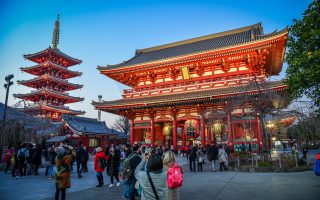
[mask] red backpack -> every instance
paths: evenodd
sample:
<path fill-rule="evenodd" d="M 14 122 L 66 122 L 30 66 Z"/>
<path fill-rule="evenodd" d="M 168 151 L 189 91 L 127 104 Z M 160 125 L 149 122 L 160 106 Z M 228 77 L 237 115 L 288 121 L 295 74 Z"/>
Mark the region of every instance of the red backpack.
<path fill-rule="evenodd" d="M 167 174 L 167 184 L 170 189 L 174 189 L 182 186 L 183 178 L 181 169 L 176 162 L 175 164 L 169 167 Z"/>

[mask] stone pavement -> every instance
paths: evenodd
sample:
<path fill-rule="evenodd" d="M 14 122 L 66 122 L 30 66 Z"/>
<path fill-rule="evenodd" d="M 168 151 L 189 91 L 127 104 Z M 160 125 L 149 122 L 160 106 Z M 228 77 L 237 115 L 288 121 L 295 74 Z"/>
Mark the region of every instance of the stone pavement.
<path fill-rule="evenodd" d="M 186 171 L 184 175 L 184 182 L 181 191 L 181 200 L 210 199 L 280 199 L 288 199 L 292 200 L 297 199 L 319 199 L 320 193 L 320 177 L 316 177 L 311 171 L 294 173 L 255 173 L 233 172 L 229 171 L 225 172 L 209 172 L 209 166 L 207 163 L 205 172 L 190 172 Z M 47 180 L 43 175 L 43 168 L 40 176 L 29 176 L 23 179 L 17 180 L 6 174 L 0 174 L 0 199 L 52 199 L 55 191 L 53 180 Z M 97 183 L 94 172 L 92 170 L 92 163 L 89 163 L 89 173 L 84 174 L 84 178 L 78 179 L 75 175 L 72 179 L 72 187 L 67 190 L 67 199 L 73 200 L 100 199 L 122 199 L 121 194 L 124 186 L 110 188 L 106 187 L 98 188 L 94 187 Z M 186 164 L 186 160 L 183 158 L 178 162 Z"/>

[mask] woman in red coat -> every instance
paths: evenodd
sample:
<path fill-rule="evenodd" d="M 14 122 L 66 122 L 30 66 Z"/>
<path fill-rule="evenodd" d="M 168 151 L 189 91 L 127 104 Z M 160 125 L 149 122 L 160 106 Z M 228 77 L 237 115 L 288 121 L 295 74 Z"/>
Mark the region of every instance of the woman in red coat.
<path fill-rule="evenodd" d="M 96 172 L 96 174 L 98 181 L 99 184 L 95 187 L 100 187 L 104 184 L 102 172 L 104 172 L 104 168 L 106 167 L 105 155 L 101 147 L 97 147 L 96 150 L 97 153 L 95 154 L 94 161 L 94 168 Z"/>

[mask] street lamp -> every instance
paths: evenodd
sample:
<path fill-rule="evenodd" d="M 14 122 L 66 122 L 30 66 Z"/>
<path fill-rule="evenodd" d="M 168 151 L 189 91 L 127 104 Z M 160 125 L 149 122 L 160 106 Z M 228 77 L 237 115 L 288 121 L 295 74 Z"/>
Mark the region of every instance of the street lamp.
<path fill-rule="evenodd" d="M 5 104 L 3 116 L 3 121 L 5 121 L 6 117 L 6 112 L 8 100 L 9 90 L 10 86 L 13 85 L 13 82 L 10 80 L 14 78 L 14 75 L 12 74 L 5 77 L 6 84 L 5 82 L 4 86 L 6 89 L 6 95 Z"/>

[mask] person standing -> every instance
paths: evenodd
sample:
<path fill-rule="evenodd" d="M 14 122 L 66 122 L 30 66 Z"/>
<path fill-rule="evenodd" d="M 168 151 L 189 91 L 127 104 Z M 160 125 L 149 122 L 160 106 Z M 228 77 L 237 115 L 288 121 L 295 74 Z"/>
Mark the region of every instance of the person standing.
<path fill-rule="evenodd" d="M 11 159 L 13 156 L 13 151 L 11 147 L 8 147 L 8 149 L 3 159 L 3 160 L 6 164 L 6 167 L 4 172 L 7 173 L 9 168 L 11 165 Z"/>
<path fill-rule="evenodd" d="M 35 146 L 34 148 L 33 144 L 28 144 L 27 146 L 29 153 L 29 157 L 27 159 L 28 172 L 27 175 L 31 175 L 34 171 L 34 167 L 35 151 Z"/>
<path fill-rule="evenodd" d="M 94 164 L 94 168 L 96 172 L 97 179 L 99 184 L 95 187 L 99 187 L 103 186 L 104 183 L 103 176 L 102 172 L 104 172 L 105 164 L 106 164 L 105 159 L 105 157 L 104 152 L 103 152 L 101 147 L 97 147 L 95 151 Z"/>
<path fill-rule="evenodd" d="M 197 157 L 196 155 L 197 149 L 196 145 L 195 147 L 190 146 L 189 162 L 190 168 L 190 172 L 194 171 L 195 173 L 196 171 L 195 163 L 196 161 L 196 157 Z"/>
<path fill-rule="evenodd" d="M 207 155 L 208 160 L 211 162 L 212 170 L 214 172 L 216 172 L 218 163 L 217 160 L 218 162 L 218 149 L 215 143 L 213 143 L 209 146 L 208 150 Z"/>
<path fill-rule="evenodd" d="M 49 162 L 48 173 L 48 179 L 52 179 L 53 177 L 53 170 L 55 163 L 55 161 L 57 154 L 55 151 L 55 146 L 53 145 L 49 148 L 48 153 Z"/>
<path fill-rule="evenodd" d="M 24 143 L 18 153 L 17 156 L 19 164 L 19 173 L 20 177 L 25 177 L 27 173 L 26 171 L 27 169 L 27 160 L 28 160 L 30 156 L 29 154 L 29 150 L 27 149 L 27 145 L 28 144 Z"/>
<path fill-rule="evenodd" d="M 167 174 L 170 167 L 177 164 L 176 160 L 175 155 L 172 151 L 167 151 L 164 153 L 163 164 L 163 171 Z M 172 189 L 168 188 L 168 200 L 180 200 L 180 187 L 176 187 L 178 188 Z M 183 171 L 181 167 L 181 166 L 179 166 L 181 171 L 182 173 Z"/>
<path fill-rule="evenodd" d="M 110 177 L 111 182 L 109 186 L 107 187 L 113 187 L 114 185 L 114 177 L 117 181 L 116 186 L 120 186 L 119 173 L 120 159 L 120 155 L 118 151 L 113 147 L 111 147 L 110 150 L 110 156 L 108 160 L 109 170 L 108 169 L 108 174 Z"/>
<path fill-rule="evenodd" d="M 83 148 L 84 150 L 84 156 L 83 171 L 84 173 L 88 172 L 88 168 L 87 165 L 89 158 L 89 153 L 87 147 L 84 146 Z"/>
<path fill-rule="evenodd" d="M 220 171 L 224 170 L 222 169 L 227 170 L 227 164 L 228 158 L 227 154 L 224 149 L 222 145 L 220 143 L 219 148 L 219 152 L 218 154 L 220 166 Z"/>
<path fill-rule="evenodd" d="M 83 147 L 83 143 L 81 142 L 79 142 L 79 145 L 76 153 L 77 169 L 78 178 L 82 178 L 82 177 L 81 173 L 82 175 L 83 167 L 84 167 L 86 158 L 85 157 L 85 151 Z"/>
<path fill-rule="evenodd" d="M 132 151 L 129 144 L 126 144 L 124 148 L 125 151 L 127 156 L 126 157 L 123 162 L 122 178 L 125 179 L 125 184 L 124 197 L 131 200 L 135 200 L 135 187 L 134 187 L 137 180 L 134 174 L 134 172 L 137 167 L 141 161 L 142 160 L 140 156 L 139 155 L 139 147 L 138 145 L 134 145 L 132 149 Z M 128 169 L 130 172 L 130 173 L 127 171 Z"/>
<path fill-rule="evenodd" d="M 41 166 L 41 161 L 42 151 L 41 146 L 40 144 L 36 144 L 36 148 L 35 149 L 33 158 L 34 170 L 34 175 L 39 175 L 38 171 L 40 164 Z"/>
<path fill-rule="evenodd" d="M 65 149 L 62 147 L 58 147 L 55 149 L 56 155 L 57 153 L 56 162 L 56 163 L 57 170 L 55 178 L 56 178 L 55 186 L 56 184 L 55 200 L 58 200 L 61 192 L 61 199 L 64 200 L 66 199 L 66 189 L 71 187 L 70 175 L 71 171 L 70 168 L 70 164 L 72 157 L 76 156 L 76 153 L 73 151 L 71 155 L 65 155 Z M 69 149 L 73 149 L 72 146 L 68 146 Z"/>
<path fill-rule="evenodd" d="M 148 156 L 148 155 L 145 156 L 135 170 L 134 174 L 135 176 L 142 188 L 141 196 L 141 200 L 166 200 L 167 198 L 167 185 L 166 181 L 167 179 L 167 175 L 163 170 L 163 162 L 161 158 L 158 154 L 152 153 Z M 146 165 L 147 170 L 145 171 L 144 169 Z"/>
<path fill-rule="evenodd" d="M 197 162 L 198 172 L 200 171 L 202 172 L 203 165 L 204 161 L 202 148 L 201 147 L 197 149 L 196 154 L 196 158 Z"/>

